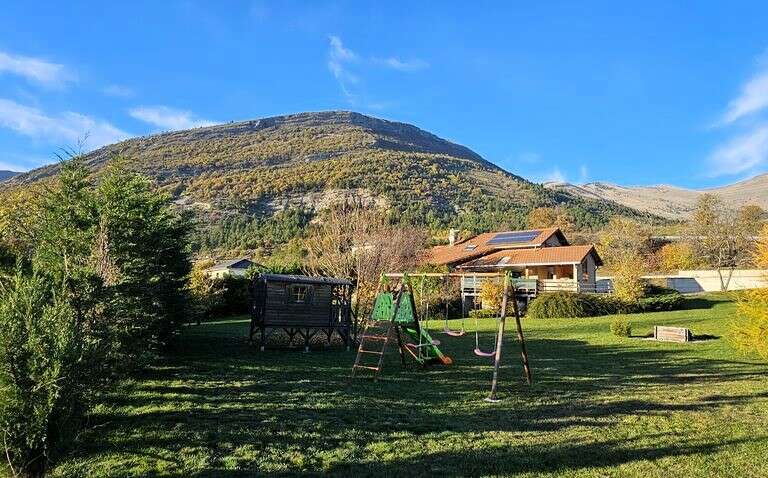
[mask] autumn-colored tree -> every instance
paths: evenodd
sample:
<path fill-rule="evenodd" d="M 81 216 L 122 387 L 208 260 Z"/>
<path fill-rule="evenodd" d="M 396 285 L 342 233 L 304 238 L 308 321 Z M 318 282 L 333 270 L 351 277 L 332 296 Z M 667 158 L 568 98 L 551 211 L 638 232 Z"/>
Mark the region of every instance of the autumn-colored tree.
<path fill-rule="evenodd" d="M 747 352 L 756 353 L 768 361 L 768 287 L 745 291 L 739 302 L 739 316 L 733 324 L 733 338 L 736 346 Z M 764 225 L 755 249 L 754 262 L 756 266 L 762 269 L 766 269 L 766 275 L 765 279 L 768 283 L 768 225 Z"/>
<path fill-rule="evenodd" d="M 613 217 L 600 236 L 600 253 L 609 269 L 613 274 L 613 284 L 616 295 L 621 299 L 628 302 L 636 302 L 643 294 L 642 275 L 646 267 L 645 257 L 649 254 L 650 242 L 650 233 L 648 229 L 638 222 L 620 217 Z"/>
<path fill-rule="evenodd" d="M 500 311 L 504 293 L 504 287 L 502 281 L 495 281 L 489 280 L 482 283 L 479 294 L 483 307 L 497 312 Z"/>
<path fill-rule="evenodd" d="M 751 258 L 752 235 L 754 235 L 754 209 L 750 207 L 744 208 L 738 214 L 728 210 L 718 196 L 713 194 L 704 194 L 699 199 L 689 224 L 689 241 L 693 247 L 695 256 L 701 260 L 704 264 L 717 270 L 719 275 L 722 290 L 727 290 L 732 276 L 733 270 L 737 267 L 748 264 Z"/>
<path fill-rule="evenodd" d="M 645 257 L 650 251 L 650 230 L 644 225 L 636 221 L 626 218 L 618 216 L 614 216 L 600 233 L 598 246 L 600 255 L 605 262 L 607 267 L 612 269 L 614 265 L 620 263 L 626 256 L 638 256 Z"/>
<path fill-rule="evenodd" d="M 749 204 L 741 207 L 738 212 L 737 217 L 737 221 L 744 230 L 744 233 L 750 236 L 758 236 L 766 219 L 766 211 L 758 205 Z"/>
<path fill-rule="evenodd" d="M 532 209 L 527 217 L 527 227 L 531 229 L 539 229 L 553 227 L 558 227 L 566 234 L 572 232 L 575 228 L 573 218 L 565 209 L 560 206 L 554 207 L 541 207 Z"/>
<path fill-rule="evenodd" d="M 661 269 L 666 271 L 685 270 L 695 269 L 698 264 L 695 257 L 693 249 L 689 243 L 685 242 L 675 242 L 664 245 L 658 252 L 658 264 Z"/>
<path fill-rule="evenodd" d="M 193 318 L 199 323 L 209 315 L 221 299 L 223 291 L 220 287 L 216 287 L 216 282 L 205 271 L 214 265 L 215 261 L 209 259 L 196 262 L 193 266 L 190 273 L 188 286 L 190 294 L 191 303 L 190 312 Z"/>
<path fill-rule="evenodd" d="M 613 285 L 615 296 L 624 302 L 631 303 L 637 303 L 639 299 L 643 297 L 645 288 L 642 279 L 642 275 L 644 268 L 644 260 L 639 254 L 624 256 L 619 263 L 615 266 L 613 274 Z"/>
<path fill-rule="evenodd" d="M 357 205 L 347 205 L 330 210 L 322 220 L 310 233 L 305 243 L 307 254 L 305 269 L 308 273 L 353 279 L 356 283 L 355 306 L 357 318 L 366 313 L 381 274 L 389 272 L 402 272 L 414 269 L 426 241 L 426 236 L 423 231 L 412 227 L 392 225 L 382 212 Z"/>

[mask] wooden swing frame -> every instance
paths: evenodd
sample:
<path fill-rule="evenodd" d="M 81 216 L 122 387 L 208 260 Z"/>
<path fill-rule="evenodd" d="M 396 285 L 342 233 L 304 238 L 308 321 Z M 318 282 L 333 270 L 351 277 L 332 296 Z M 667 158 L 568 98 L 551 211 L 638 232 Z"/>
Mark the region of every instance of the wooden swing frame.
<path fill-rule="evenodd" d="M 517 332 L 517 336 L 521 349 L 521 357 L 526 381 L 528 385 L 532 385 L 532 375 L 529 363 L 527 349 L 522 328 L 515 285 L 511 286 L 510 271 L 502 273 L 471 273 L 475 277 L 503 277 L 504 283 L 504 289 L 498 331 L 496 335 L 496 345 L 494 359 L 494 367 L 490 394 L 484 401 L 494 403 L 499 401 L 497 394 L 499 371 L 501 365 L 503 342 L 503 337 L 505 329 L 508 304 L 508 298 L 511 297 Z M 414 277 L 435 277 L 444 278 L 453 277 L 464 278 L 469 274 L 452 272 L 440 273 L 385 273 L 385 277 L 398 279 L 405 276 Z"/>

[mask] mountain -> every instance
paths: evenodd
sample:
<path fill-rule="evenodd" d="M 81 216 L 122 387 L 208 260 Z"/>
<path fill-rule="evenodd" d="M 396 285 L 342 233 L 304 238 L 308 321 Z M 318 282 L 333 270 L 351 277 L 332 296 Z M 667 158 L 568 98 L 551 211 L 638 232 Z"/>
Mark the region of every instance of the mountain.
<path fill-rule="evenodd" d="M 18 172 L 5 170 L 0 170 L 0 182 L 4 181 L 13 177 L 19 174 Z"/>
<path fill-rule="evenodd" d="M 561 204 L 572 211 L 579 226 L 598 226 L 615 213 L 637 216 L 637 212 L 610 202 L 585 199 L 566 191 L 552 191 L 499 168 L 468 148 L 438 137 L 412 125 L 375 118 L 352 112 L 331 111 L 280 116 L 134 138 L 93 151 L 84 157 L 85 164 L 97 175 L 110 163 L 120 156 L 125 167 L 146 174 L 175 197 L 180 206 L 194 209 L 214 221 L 230 216 L 263 217 L 291 208 L 320 209 L 352 197 L 357 201 L 389 207 L 395 219 L 437 226 L 456 225 L 470 229 L 524 226 L 526 212 L 535 207 Z M 18 176 L 0 185 L 0 190 L 21 187 L 46 179 L 57 172 L 59 165 L 50 165 Z"/>
<path fill-rule="evenodd" d="M 668 185 L 648 186 L 621 186 L 609 183 L 596 182 L 580 185 L 564 183 L 549 183 L 545 185 L 548 189 L 565 192 L 588 199 L 611 201 L 634 209 L 670 219 L 681 220 L 688 218 L 700 196 L 706 193 L 713 193 L 721 197 L 725 204 L 734 209 L 749 204 L 754 204 L 768 210 L 768 174 L 763 174 L 752 178 L 722 187 L 698 190 L 686 189 Z"/>

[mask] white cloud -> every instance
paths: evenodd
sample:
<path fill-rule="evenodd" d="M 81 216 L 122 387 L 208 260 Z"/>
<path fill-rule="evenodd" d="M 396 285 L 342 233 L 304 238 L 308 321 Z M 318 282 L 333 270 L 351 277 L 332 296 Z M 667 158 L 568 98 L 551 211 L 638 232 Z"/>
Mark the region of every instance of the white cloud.
<path fill-rule="evenodd" d="M 343 94 L 349 103 L 355 105 L 361 105 L 373 109 L 382 109 L 390 102 L 373 101 L 365 95 L 360 84 L 361 80 L 360 76 L 352 71 L 356 67 L 358 71 L 367 66 L 378 65 L 400 71 L 412 71 L 428 67 L 427 63 L 422 60 L 416 59 L 405 61 L 395 56 L 382 58 L 362 56 L 346 47 L 340 37 L 332 35 L 329 39 L 329 47 L 327 64 L 328 68 L 335 78 Z"/>
<path fill-rule="evenodd" d="M 102 89 L 103 93 L 109 96 L 127 98 L 135 96 L 135 92 L 130 88 L 126 86 L 117 84 L 109 85 Z"/>
<path fill-rule="evenodd" d="M 544 174 L 539 176 L 537 182 L 544 183 L 550 183 L 548 182 L 557 183 L 564 183 L 568 182 L 566 177 L 558 167 Z"/>
<path fill-rule="evenodd" d="M 733 139 L 716 150 L 709 158 L 712 176 L 734 175 L 751 171 L 758 167 L 768 163 L 768 124 L 762 124 L 747 134 Z"/>
<path fill-rule="evenodd" d="M 429 64 L 423 60 L 415 59 L 404 61 L 396 57 L 389 57 L 387 58 L 374 58 L 372 61 L 377 64 L 379 64 L 398 71 L 414 71 L 427 68 Z"/>
<path fill-rule="evenodd" d="M 216 125 L 216 122 L 200 118 L 190 111 L 179 110 L 165 106 L 139 106 L 129 110 L 129 114 L 133 117 L 139 120 L 153 125 L 164 130 L 181 130 Z"/>
<path fill-rule="evenodd" d="M 105 121 L 98 120 L 76 112 L 66 112 L 56 115 L 50 115 L 36 108 L 23 105 L 10 100 L 0 98 L 0 126 L 25 136 L 42 139 L 50 143 L 68 143 L 60 146 L 74 146 L 79 142 L 85 139 L 84 148 L 92 149 L 128 138 L 130 134 Z"/>
<path fill-rule="evenodd" d="M 726 112 L 721 119 L 721 123 L 726 124 L 732 123 L 744 117 L 758 112 L 768 107 L 768 71 L 763 71 L 752 77 L 742 88 L 741 94 L 736 98 L 730 101 Z"/>
<path fill-rule="evenodd" d="M 331 58 L 342 62 L 357 61 L 358 57 L 354 52 L 344 46 L 342 40 L 337 36 L 331 36 L 329 37 L 331 49 Z"/>
<path fill-rule="evenodd" d="M 351 90 L 349 86 L 359 83 L 359 78 L 348 70 L 347 65 L 358 61 L 358 57 L 355 53 L 344 46 L 342 40 L 336 36 L 329 36 L 330 46 L 328 57 L 328 61 L 327 66 L 336 79 L 342 92 L 350 102 L 354 101 L 356 96 Z"/>
<path fill-rule="evenodd" d="M 0 51 L 0 73 L 5 72 L 21 76 L 29 80 L 43 85 L 55 87 L 60 87 L 67 83 L 76 79 L 75 75 L 67 70 L 63 65 L 36 58 L 10 54 L 6 52 Z"/>
<path fill-rule="evenodd" d="M 589 174 L 588 169 L 586 165 L 581 165 L 579 169 L 579 183 L 582 184 L 586 183 L 589 179 Z"/>

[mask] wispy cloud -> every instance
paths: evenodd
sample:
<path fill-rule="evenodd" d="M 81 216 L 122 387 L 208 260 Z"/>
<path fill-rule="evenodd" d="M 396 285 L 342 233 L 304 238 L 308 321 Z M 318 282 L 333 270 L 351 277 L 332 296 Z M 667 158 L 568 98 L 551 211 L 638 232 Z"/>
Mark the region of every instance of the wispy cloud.
<path fill-rule="evenodd" d="M 130 134 L 105 121 L 100 120 L 75 112 L 66 112 L 54 115 L 48 114 L 36 108 L 23 105 L 7 99 L 0 98 L 0 127 L 6 128 L 25 136 L 41 139 L 49 143 L 63 143 L 62 146 L 73 146 L 81 140 L 86 137 L 84 148 L 91 149 L 113 143 L 128 138 Z"/>
<path fill-rule="evenodd" d="M 534 181 L 541 183 L 564 183 L 568 182 L 566 177 L 560 169 L 559 167 L 556 167 L 550 171 L 543 173 L 545 174 L 536 175 Z"/>
<path fill-rule="evenodd" d="M 726 110 L 716 125 L 721 128 L 734 127 L 742 131 L 716 148 L 707 159 L 709 168 L 708 175 L 712 177 L 723 176 L 733 176 L 741 174 L 753 174 L 763 171 L 768 165 L 768 120 L 764 114 L 768 104 L 768 57 L 764 53 L 758 60 L 759 69 L 744 84 L 739 95 L 730 101 Z M 739 121 L 749 118 L 751 121 Z"/>
<path fill-rule="evenodd" d="M 768 107 L 768 68 L 756 74 L 745 83 L 739 96 L 730 101 L 727 110 L 721 119 L 721 124 L 729 124 L 747 116 L 754 114 Z"/>
<path fill-rule="evenodd" d="M 427 68 L 429 64 L 423 60 L 417 59 L 413 59 L 405 61 L 397 57 L 390 57 L 386 58 L 373 58 L 371 62 L 399 71 L 414 71 Z"/>
<path fill-rule="evenodd" d="M 327 65 L 329 69 L 336 79 L 343 93 L 348 100 L 353 100 L 356 96 L 350 91 L 350 85 L 358 84 L 359 80 L 357 76 L 350 72 L 348 68 L 349 64 L 358 62 L 358 56 L 351 50 L 345 47 L 341 39 L 336 36 L 329 36 L 330 46 Z"/>
<path fill-rule="evenodd" d="M 762 124 L 748 133 L 733 139 L 720 147 L 710 156 L 709 161 L 711 167 L 710 176 L 735 175 L 751 171 L 758 167 L 768 165 L 768 124 Z"/>
<path fill-rule="evenodd" d="M 346 47 L 340 37 L 331 34 L 329 38 L 329 45 L 327 65 L 337 82 L 342 93 L 348 102 L 353 105 L 361 105 L 373 109 L 382 109 L 391 102 L 383 101 L 374 101 L 367 97 L 362 86 L 361 76 L 355 70 L 360 71 L 366 67 L 381 66 L 403 72 L 413 71 L 423 69 L 429 66 L 425 61 L 418 59 L 413 59 L 405 61 L 395 56 L 387 57 L 372 57 L 361 55 Z"/>
<path fill-rule="evenodd" d="M 217 122 L 200 118 L 190 111 L 176 109 L 165 106 L 139 106 L 129 110 L 129 114 L 133 117 L 139 120 L 155 126 L 163 130 L 180 130 L 215 125 Z"/>
<path fill-rule="evenodd" d="M 123 85 L 115 84 L 106 86 L 101 91 L 106 95 L 116 97 L 125 98 L 129 98 L 135 96 L 134 90 L 129 87 Z"/>
<path fill-rule="evenodd" d="M 579 169 L 579 178 L 578 182 L 581 184 L 588 182 L 589 178 L 589 173 L 588 169 L 586 165 L 581 165 Z"/>
<path fill-rule="evenodd" d="M 50 62 L 37 58 L 11 54 L 7 52 L 0 51 L 0 73 L 9 73 L 23 77 L 28 80 L 45 86 L 54 87 L 61 87 L 68 83 L 76 80 L 76 75 L 61 64 Z"/>

